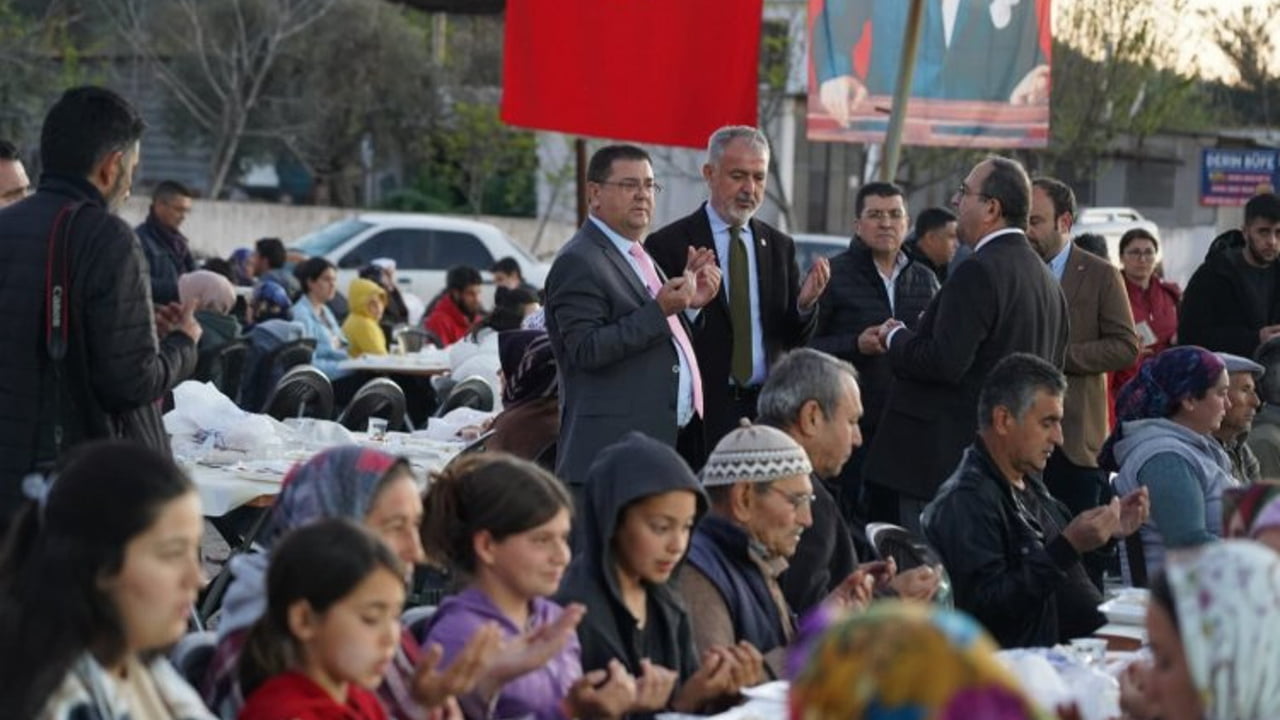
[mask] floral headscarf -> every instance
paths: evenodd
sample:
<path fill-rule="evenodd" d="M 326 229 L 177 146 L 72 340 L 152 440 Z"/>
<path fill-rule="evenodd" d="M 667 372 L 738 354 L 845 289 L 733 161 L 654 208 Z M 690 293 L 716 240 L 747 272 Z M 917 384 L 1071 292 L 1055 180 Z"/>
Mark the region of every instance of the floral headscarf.
<path fill-rule="evenodd" d="M 995 657 L 997 646 L 973 619 L 959 612 L 928 606 L 889 601 L 873 605 L 867 612 L 844 617 L 826 629 L 790 685 L 790 720 L 963 720 L 977 718 L 988 720 L 1044 720 L 1049 718 L 1032 703 Z"/>
<path fill-rule="evenodd" d="M 1255 538 L 1263 530 L 1280 526 L 1280 485 L 1259 484 L 1241 488 L 1232 488 L 1224 491 L 1224 535 L 1233 538 Z"/>
<path fill-rule="evenodd" d="M 1263 718 L 1280 718 L 1280 555 L 1265 546 L 1247 540 L 1229 540 L 1207 546 L 1195 553 L 1171 556 L 1166 570 L 1175 605 L 1181 641 L 1193 682 L 1210 720 L 1259 720 Z"/>

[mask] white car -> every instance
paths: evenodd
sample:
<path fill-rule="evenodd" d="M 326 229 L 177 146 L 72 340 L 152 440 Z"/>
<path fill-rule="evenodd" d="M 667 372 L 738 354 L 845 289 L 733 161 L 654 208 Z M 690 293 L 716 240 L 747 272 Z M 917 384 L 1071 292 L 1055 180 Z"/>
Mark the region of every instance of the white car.
<path fill-rule="evenodd" d="M 1089 207 L 1080 210 L 1071 229 L 1072 237 L 1087 233 L 1097 234 L 1105 237 L 1111 262 L 1119 267 L 1119 242 L 1124 233 L 1133 228 L 1144 228 L 1156 238 L 1160 237 L 1157 225 L 1143 217 L 1137 210 L 1127 207 Z"/>
<path fill-rule="evenodd" d="M 796 253 L 796 260 L 802 279 L 812 266 L 819 256 L 830 258 L 848 249 L 851 241 L 851 237 L 826 234 L 799 233 L 791 235 L 794 241 Z"/>
<path fill-rule="evenodd" d="M 539 288 L 543 287 L 549 267 L 533 258 L 514 240 L 494 225 L 472 220 L 439 215 L 400 213 L 362 213 L 332 223 L 299 238 L 291 244 L 290 250 L 306 256 L 324 256 L 338 267 L 338 288 L 344 294 L 360 268 L 379 258 L 391 258 L 397 263 L 396 278 L 402 293 L 410 293 L 427 303 L 445 288 L 447 269 L 459 265 L 468 265 L 480 271 L 485 284 L 484 307 L 492 308 L 494 287 L 489 268 L 498 259 L 510 256 L 520 265 L 525 281 Z"/>

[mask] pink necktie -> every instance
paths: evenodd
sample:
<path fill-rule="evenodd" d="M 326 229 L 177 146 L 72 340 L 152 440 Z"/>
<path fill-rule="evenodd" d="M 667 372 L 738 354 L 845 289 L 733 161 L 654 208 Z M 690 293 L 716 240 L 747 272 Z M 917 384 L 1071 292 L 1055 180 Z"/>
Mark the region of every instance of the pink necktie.
<path fill-rule="evenodd" d="M 695 354 L 688 336 L 677 315 L 673 314 L 666 317 L 673 335 L 690 368 L 694 409 L 700 417 L 703 416 L 703 397 L 700 374 Z M 662 286 L 651 259 L 645 251 L 640 243 L 634 241 L 628 251 L 635 258 L 640 268 L 651 296 L 656 297 Z"/>

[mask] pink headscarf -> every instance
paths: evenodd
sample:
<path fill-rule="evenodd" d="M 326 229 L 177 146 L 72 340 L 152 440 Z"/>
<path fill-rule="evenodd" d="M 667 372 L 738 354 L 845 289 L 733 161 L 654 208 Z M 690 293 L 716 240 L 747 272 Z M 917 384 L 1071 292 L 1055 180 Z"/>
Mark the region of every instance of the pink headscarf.
<path fill-rule="evenodd" d="M 226 277 L 215 272 L 206 270 L 198 270 L 180 276 L 178 280 L 179 298 L 184 303 L 195 300 L 197 310 L 209 310 L 222 314 L 228 314 L 234 305 L 236 297 L 234 287 Z"/>

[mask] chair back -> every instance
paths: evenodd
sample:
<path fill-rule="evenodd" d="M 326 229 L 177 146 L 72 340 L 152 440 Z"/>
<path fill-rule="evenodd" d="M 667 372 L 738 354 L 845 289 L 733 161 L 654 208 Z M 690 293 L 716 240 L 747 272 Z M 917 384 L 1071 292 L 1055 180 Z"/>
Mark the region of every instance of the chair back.
<path fill-rule="evenodd" d="M 200 687 L 204 681 L 205 675 L 216 650 L 217 644 L 217 634 L 212 631 L 200 631 L 184 634 L 170 652 L 170 662 L 182 677 L 193 687 Z"/>
<path fill-rule="evenodd" d="M 285 373 L 273 390 L 265 406 L 264 413 L 279 420 L 294 417 L 306 417 L 329 420 L 333 418 L 334 396 L 332 385 L 326 376 L 314 366 L 307 364 L 294 367 Z"/>
<path fill-rule="evenodd" d="M 404 425 L 406 406 L 406 396 L 402 389 L 392 380 L 385 378 L 375 378 L 370 380 L 357 391 L 339 417 L 337 421 L 349 430 L 356 431 L 363 431 L 367 428 L 369 418 L 376 417 L 387 419 L 387 430 L 401 430 Z"/>
<path fill-rule="evenodd" d="M 893 558 L 899 572 L 926 565 L 931 567 L 940 574 L 940 582 L 933 601 L 937 604 L 951 607 L 953 603 L 953 595 L 951 582 L 940 555 L 923 540 L 916 537 L 903 527 L 886 523 L 872 523 L 867 525 L 867 536 L 880 559 L 885 560 Z"/>
<path fill-rule="evenodd" d="M 436 415 L 440 417 L 455 409 L 463 407 L 475 409 L 484 412 L 491 412 L 495 404 L 495 391 L 488 381 L 479 376 L 471 376 L 457 383 L 441 403 Z"/>
<path fill-rule="evenodd" d="M 211 382 L 225 395 L 233 401 L 237 402 L 249 347 L 247 340 L 240 338 L 201 353 L 199 357 L 193 379 L 202 382 Z"/>

